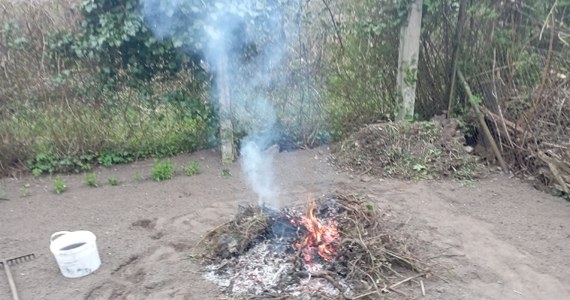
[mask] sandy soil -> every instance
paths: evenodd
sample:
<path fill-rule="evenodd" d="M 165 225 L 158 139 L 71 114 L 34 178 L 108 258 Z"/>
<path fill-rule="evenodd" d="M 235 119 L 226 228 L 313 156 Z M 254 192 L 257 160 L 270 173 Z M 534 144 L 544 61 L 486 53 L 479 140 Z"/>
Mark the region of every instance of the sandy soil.
<path fill-rule="evenodd" d="M 201 159 L 203 174 L 189 178 L 179 173 L 173 180 L 159 183 L 147 178 L 153 161 L 144 161 L 114 168 L 97 170 L 102 186 L 96 189 L 85 186 L 81 175 L 66 176 L 70 190 L 60 196 L 51 192 L 52 177 L 0 180 L 0 197 L 11 199 L 0 203 L 0 255 L 3 259 L 35 252 L 38 259 L 12 267 L 21 299 L 221 299 L 216 287 L 203 279 L 196 264 L 188 258 L 191 249 L 205 232 L 233 216 L 239 203 L 256 201 L 248 187 L 237 163 L 232 165 L 232 177 L 221 177 L 222 168 L 214 151 L 205 151 L 172 159 L 181 166 L 190 159 Z M 329 150 L 322 148 L 313 150 L 279 154 L 275 161 L 282 203 L 302 203 L 309 192 L 320 194 L 338 191 L 364 193 L 374 198 L 381 207 L 391 207 L 395 215 L 408 223 L 408 227 L 420 243 L 420 255 L 432 264 L 435 272 L 446 281 L 434 277 L 426 282 L 426 297 L 421 297 L 419 288 L 413 297 L 424 299 L 570 299 L 570 203 L 539 192 L 521 181 L 497 175 L 468 186 L 453 182 L 424 182 L 418 183 L 355 177 L 336 172 L 325 160 Z M 102 266 L 94 274 L 78 279 L 67 279 L 61 276 L 49 248 L 49 236 L 59 230 L 89 230 L 97 234 Z M 3 272 L 0 276 L 0 299 L 9 299 L 11 295 Z M 111 175 L 117 176 L 123 183 L 116 188 L 103 183 Z M 133 179 L 136 173 L 147 176 L 142 182 Z M 22 187 L 31 184 L 28 197 Z"/>

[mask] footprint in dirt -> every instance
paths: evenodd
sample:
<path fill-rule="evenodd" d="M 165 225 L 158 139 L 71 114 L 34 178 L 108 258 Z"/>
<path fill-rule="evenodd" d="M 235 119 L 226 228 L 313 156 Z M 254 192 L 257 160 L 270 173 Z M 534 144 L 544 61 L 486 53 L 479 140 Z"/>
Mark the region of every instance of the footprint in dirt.
<path fill-rule="evenodd" d="M 141 228 L 153 232 L 149 237 L 154 240 L 158 240 L 165 236 L 165 232 L 162 230 L 154 230 L 158 227 L 160 227 L 160 220 L 157 218 L 152 219 L 154 220 L 144 218 L 146 219 L 140 219 L 132 223 L 131 226 L 133 229 L 137 228 Z"/>
<path fill-rule="evenodd" d="M 171 274 L 181 274 L 186 268 L 182 263 L 188 256 L 189 243 L 181 240 L 163 245 L 152 247 L 143 253 L 132 256 L 113 270 L 111 279 L 94 289 L 90 292 L 87 299 L 138 299 L 147 297 L 152 294 L 159 293 L 163 293 L 168 290 L 177 286 L 175 281 L 177 277 Z M 126 297 L 127 294 L 131 298 Z"/>
<path fill-rule="evenodd" d="M 159 218 L 149 219 L 147 218 L 139 219 L 130 224 L 133 231 L 139 228 L 152 232 L 149 236 L 152 240 L 163 240 L 168 235 L 170 240 L 180 238 L 196 238 L 207 229 L 219 224 L 219 222 L 222 222 L 220 215 L 219 209 L 211 208 L 200 215 L 196 215 L 195 213 L 188 213 L 168 218 Z M 174 248 L 188 248 L 182 244 L 182 243 Z"/>
<path fill-rule="evenodd" d="M 144 267 L 140 267 L 141 257 L 136 255 L 130 257 L 127 261 L 123 263 L 112 272 L 112 275 L 116 275 L 123 279 L 124 279 L 132 283 L 140 283 L 144 281 L 146 273 Z"/>
<path fill-rule="evenodd" d="M 131 224 L 132 227 L 138 227 L 149 230 L 153 230 L 156 226 L 156 219 L 157 221 L 156 217 L 154 220 L 146 219 L 140 219 L 136 221 Z"/>
<path fill-rule="evenodd" d="M 127 286 L 113 281 L 107 281 L 99 285 L 94 288 L 86 295 L 85 300 L 107 300 L 120 299 L 124 299 L 128 298 L 129 293 L 127 291 Z"/>
<path fill-rule="evenodd" d="M 195 234 L 196 228 L 200 228 L 205 226 L 203 222 L 200 222 L 201 216 L 199 216 L 194 213 L 185 213 L 187 214 L 178 215 L 167 219 L 161 218 L 157 219 L 155 229 L 155 231 L 164 236 L 168 233 L 168 235 L 172 235 L 176 236 L 181 233 L 186 236 Z"/>

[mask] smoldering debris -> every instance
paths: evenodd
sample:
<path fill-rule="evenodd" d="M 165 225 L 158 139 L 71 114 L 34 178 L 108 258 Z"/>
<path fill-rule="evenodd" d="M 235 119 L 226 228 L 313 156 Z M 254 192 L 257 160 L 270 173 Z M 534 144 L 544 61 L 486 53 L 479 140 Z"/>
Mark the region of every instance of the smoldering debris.
<path fill-rule="evenodd" d="M 225 294 L 231 297 L 243 297 L 247 299 L 264 299 L 279 298 L 312 299 L 316 298 L 375 299 L 388 293 L 405 294 L 410 289 L 418 293 L 420 277 L 429 277 L 429 267 L 415 255 L 415 241 L 405 230 L 404 223 L 396 221 L 390 211 L 379 208 L 368 198 L 357 195 L 336 194 L 319 198 L 315 203 L 314 213 L 315 221 L 324 224 L 335 224 L 339 237 L 330 245 L 334 245 L 330 259 L 317 255 L 307 258 L 303 251 L 293 246 L 307 239 L 311 226 L 303 226 L 301 220 L 307 217 L 304 207 L 286 208 L 276 211 L 249 205 L 241 207 L 234 219 L 210 231 L 198 244 L 193 255 L 203 266 L 204 277 L 218 285 Z M 321 249 L 322 243 L 317 242 L 314 247 Z M 417 289 L 412 286 L 418 284 Z"/>

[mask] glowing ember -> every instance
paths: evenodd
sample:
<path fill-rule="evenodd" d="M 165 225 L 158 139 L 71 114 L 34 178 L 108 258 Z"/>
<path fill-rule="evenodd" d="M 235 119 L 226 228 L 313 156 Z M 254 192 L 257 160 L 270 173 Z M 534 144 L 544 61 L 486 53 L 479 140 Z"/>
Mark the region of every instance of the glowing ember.
<path fill-rule="evenodd" d="M 331 260 L 336 254 L 336 243 L 339 239 L 339 234 L 337 228 L 337 224 L 333 219 L 321 220 L 315 217 L 314 212 L 316 206 L 313 200 L 309 200 L 309 202 L 306 216 L 302 216 L 299 220 L 293 220 L 292 223 L 296 226 L 304 226 L 307 231 L 307 235 L 302 241 L 298 242 L 293 245 L 295 249 L 300 250 L 306 262 L 311 262 L 317 255 L 326 261 Z"/>

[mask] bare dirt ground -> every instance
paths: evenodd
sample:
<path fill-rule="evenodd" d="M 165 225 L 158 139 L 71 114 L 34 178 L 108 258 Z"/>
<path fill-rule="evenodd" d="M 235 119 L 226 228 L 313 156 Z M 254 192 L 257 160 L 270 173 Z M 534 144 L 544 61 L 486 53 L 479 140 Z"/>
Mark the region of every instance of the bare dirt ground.
<path fill-rule="evenodd" d="M 65 176 L 70 190 L 58 196 L 51 191 L 53 178 L 47 177 L 38 178 L 4 179 L 0 181 L 0 196 L 11 200 L 0 202 L 0 255 L 3 259 L 34 252 L 38 259 L 12 267 L 21 299 L 223 299 L 215 286 L 202 278 L 197 264 L 188 257 L 192 248 L 204 233 L 232 217 L 240 202 L 255 202 L 256 198 L 248 187 L 237 163 L 232 166 L 232 176 L 223 178 L 217 154 L 210 150 L 172 158 L 180 167 L 190 159 L 201 159 L 203 173 L 190 178 L 180 173 L 173 180 L 157 183 L 148 178 L 153 161 L 143 161 L 129 165 L 97 170 L 102 185 L 96 189 L 85 186 L 82 175 Z M 525 183 L 499 175 L 468 185 L 452 182 L 422 182 L 418 183 L 355 177 L 335 171 L 326 161 L 327 148 L 277 154 L 275 165 L 282 204 L 303 203 L 308 193 L 321 194 L 337 191 L 367 194 L 374 198 L 380 207 L 391 208 L 393 213 L 406 222 L 410 232 L 417 237 L 419 245 L 418 254 L 431 264 L 435 273 L 446 280 L 434 277 L 426 282 L 426 297 L 422 297 L 420 291 L 409 297 L 421 299 L 570 299 L 570 203 L 537 191 Z M 67 279 L 60 275 L 54 258 L 49 249 L 49 236 L 59 230 L 89 230 L 97 234 L 102 266 L 94 274 L 78 279 Z M 10 299 L 10 292 L 3 272 L 0 276 L 0 299 Z M 123 183 L 117 187 L 107 186 L 104 181 L 111 175 L 118 177 Z M 142 181 L 133 179 L 136 173 L 147 177 Z M 21 188 L 30 183 L 29 194 Z"/>

